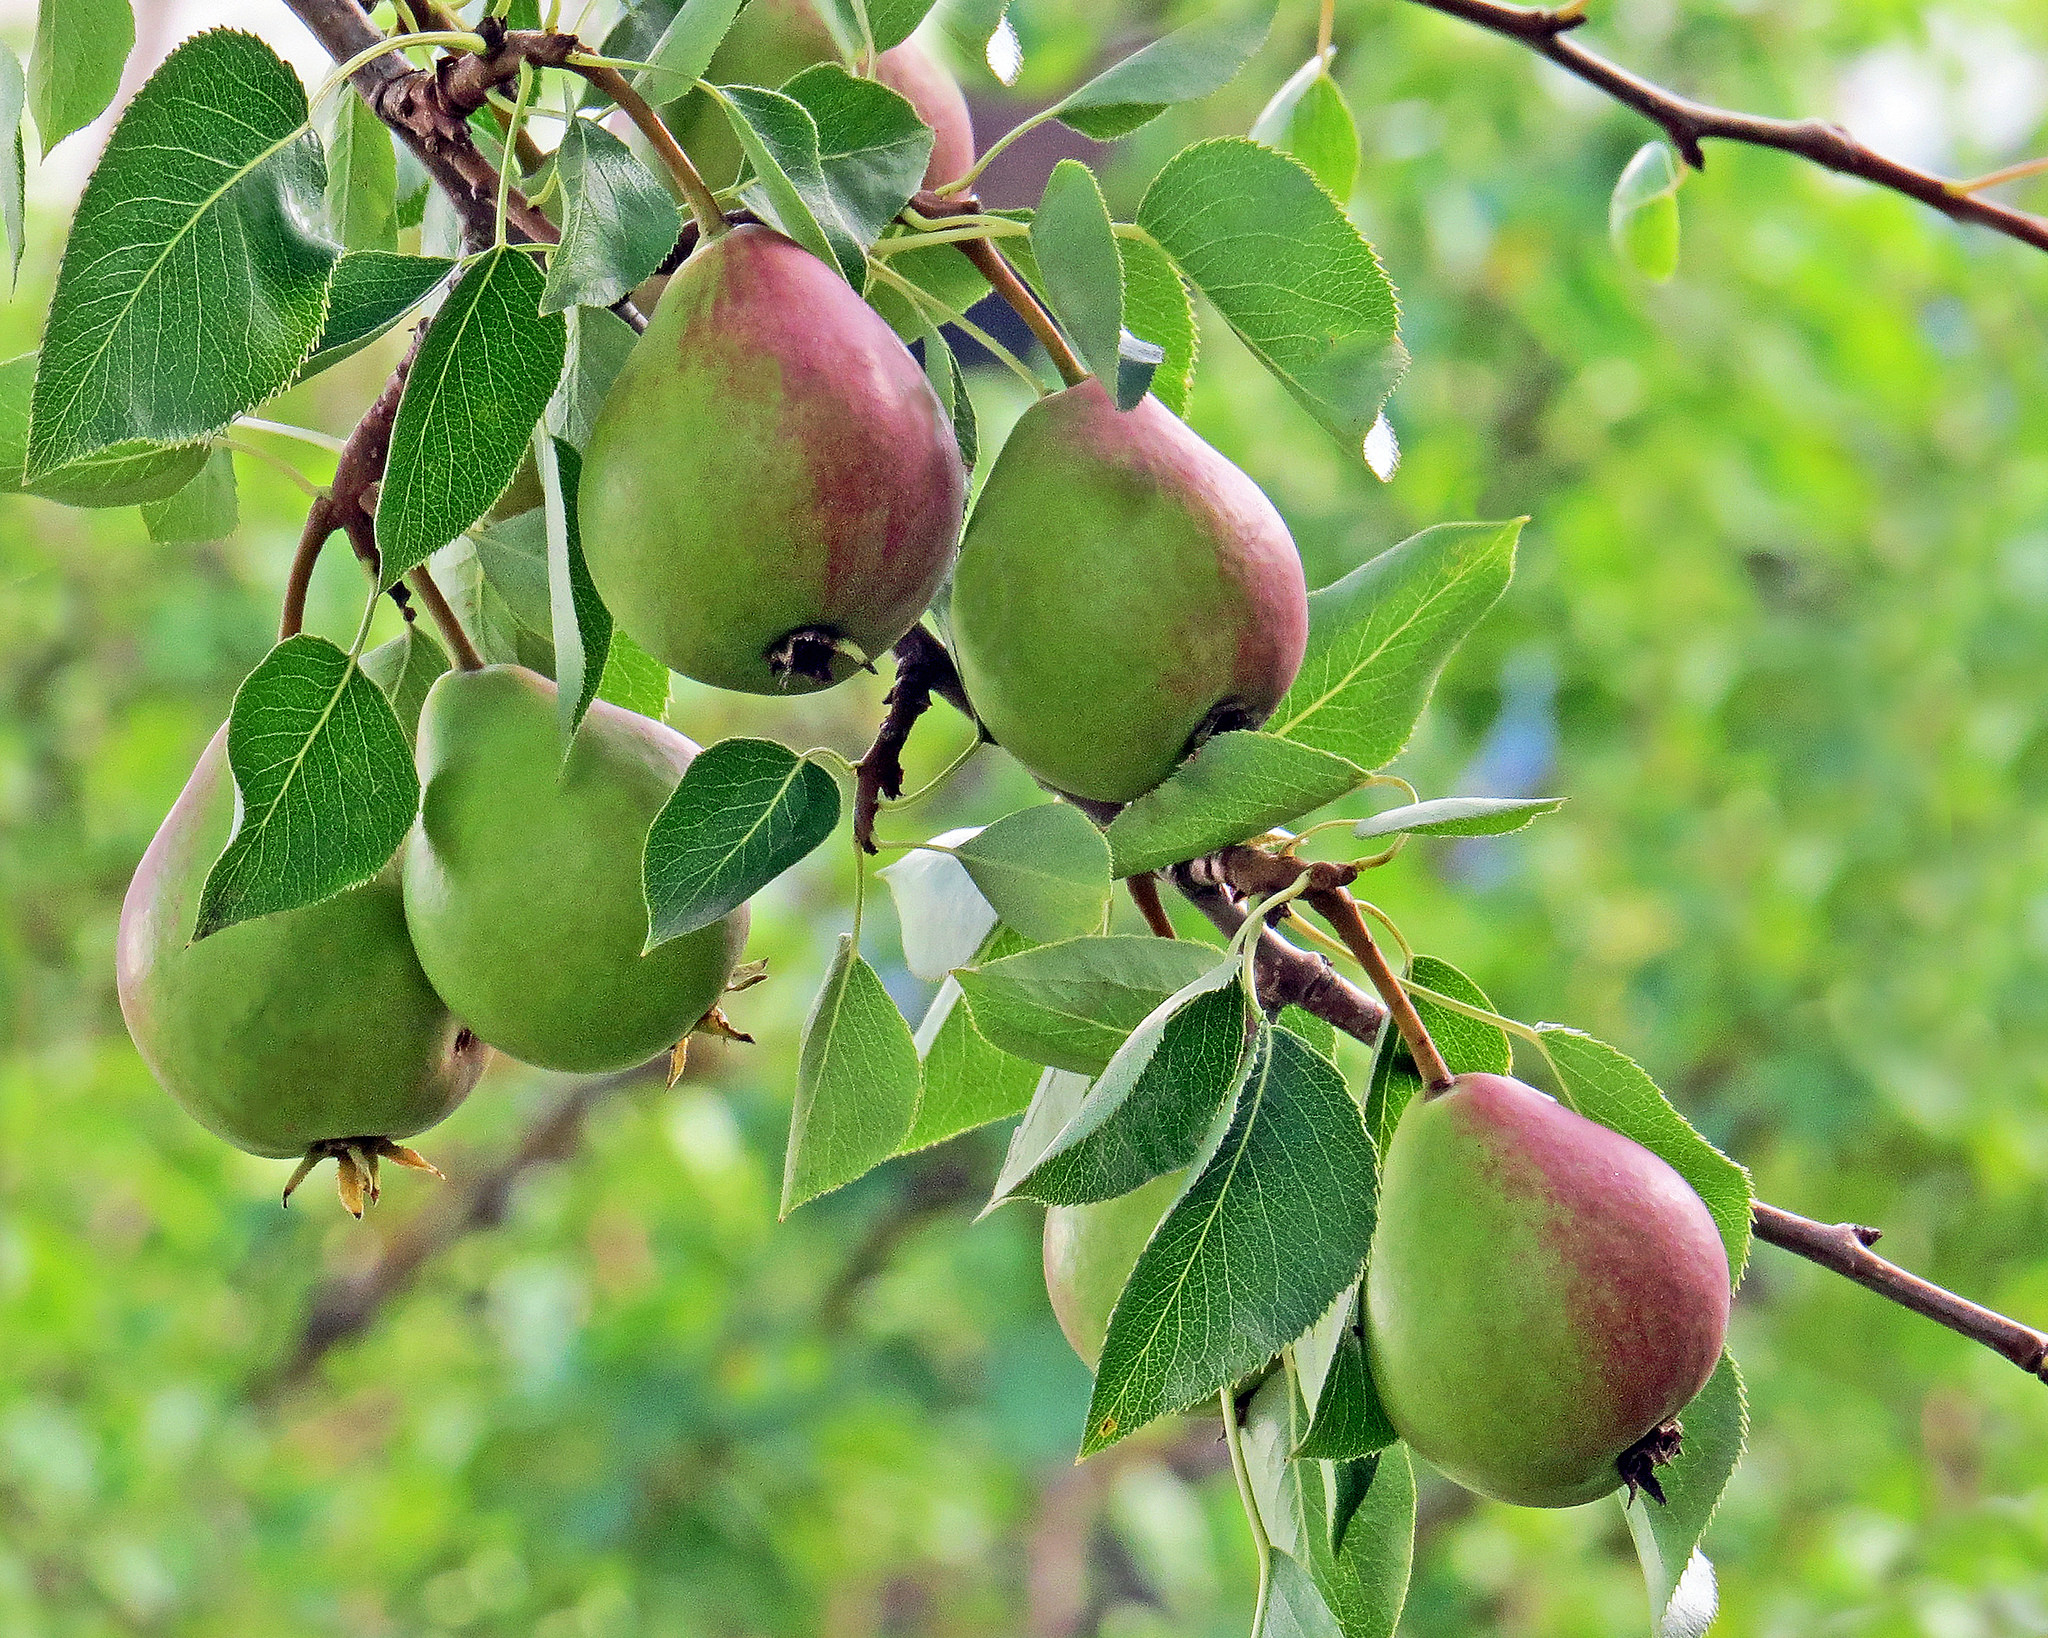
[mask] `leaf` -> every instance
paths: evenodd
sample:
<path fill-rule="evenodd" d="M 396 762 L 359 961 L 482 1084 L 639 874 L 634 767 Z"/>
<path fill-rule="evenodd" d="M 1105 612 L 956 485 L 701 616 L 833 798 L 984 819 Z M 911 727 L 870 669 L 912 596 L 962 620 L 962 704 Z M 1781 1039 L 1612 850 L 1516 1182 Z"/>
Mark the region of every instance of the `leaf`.
<path fill-rule="evenodd" d="M 1343 1638 L 1342 1630 L 1307 1569 L 1279 1550 L 1269 1547 L 1271 1581 L 1264 1638 Z"/>
<path fill-rule="evenodd" d="M 1321 1056 L 1335 1062 L 1337 1035 L 1334 1027 L 1328 1021 L 1291 1004 L 1282 1009 L 1276 1022 L 1300 1036 Z"/>
<path fill-rule="evenodd" d="M 1254 123 L 1249 134 L 1252 140 L 1294 155 L 1341 205 L 1350 198 L 1359 160 L 1359 142 L 1354 119 L 1341 90 L 1330 73 L 1326 58 L 1315 56 L 1284 83 Z"/>
<path fill-rule="evenodd" d="M 1333 1311 L 1342 1319 L 1328 1365 L 1320 1377 L 1314 1413 L 1293 1452 L 1297 1458 L 1348 1461 L 1368 1457 L 1397 1442 L 1399 1436 L 1388 1416 L 1369 1371 L 1356 1287 Z"/>
<path fill-rule="evenodd" d="M 1344 446 L 1358 453 L 1408 360 L 1398 334 L 1398 301 L 1378 258 L 1336 201 L 1297 160 L 1244 138 L 1220 138 L 1190 146 L 1166 163 L 1145 193 L 1136 218 L 1293 397 Z"/>
<path fill-rule="evenodd" d="M 972 1006 L 979 1029 L 997 1048 L 1032 1061 L 1090 1076 L 1103 1071 L 1127 1036 L 1164 1000 L 1211 969 L 1219 958 L 1214 946 L 1145 936 L 1084 937 L 1047 945 L 962 970 L 956 975 Z"/>
<path fill-rule="evenodd" d="M 743 0 L 685 0 L 651 48 L 641 49 L 637 37 L 621 39 L 621 35 L 636 22 L 632 12 L 606 37 L 605 53 L 655 64 L 659 71 L 642 70 L 634 75 L 635 87 L 662 103 L 679 97 L 705 74 L 719 46 L 739 13 Z"/>
<path fill-rule="evenodd" d="M 538 507 L 472 530 L 470 535 L 482 573 L 503 601 L 511 616 L 527 629 L 541 636 L 551 635 L 553 619 L 550 583 L 548 530 L 544 508 Z"/>
<path fill-rule="evenodd" d="M 1088 1076 L 1048 1067 L 1039 1077 L 1033 1098 L 1013 1133 L 989 1203 L 983 1216 L 1008 1200 L 1016 1183 L 1027 1174 L 1078 1110 L 1090 1086 Z"/>
<path fill-rule="evenodd" d="M 856 78 L 837 63 L 810 66 L 782 86 L 782 93 L 804 105 L 817 127 L 821 177 L 839 216 L 864 249 L 878 238 L 920 186 L 935 138 L 906 98 L 876 80 Z"/>
<path fill-rule="evenodd" d="M 1582 1032 L 1553 1024 L 1537 1025 L 1542 1048 L 1561 1084 L 1565 1101 L 1579 1113 L 1624 1134 L 1663 1159 L 1697 1192 L 1716 1222 L 1727 1251 L 1732 1283 L 1740 1283 L 1750 1243 L 1752 1194 L 1747 1170 L 1720 1152 L 1690 1125 L 1638 1064 L 1617 1049 Z"/>
<path fill-rule="evenodd" d="M 1563 798 L 1520 799 L 1467 797 L 1438 799 L 1395 808 L 1360 820 L 1353 830 L 1354 838 L 1367 838 L 1399 834 L 1454 836 L 1498 836 L 1521 831 L 1537 817 L 1560 809 Z"/>
<path fill-rule="evenodd" d="M 24 247 L 25 180 L 25 157 L 22 126 L 26 97 L 26 83 L 21 63 L 10 48 L 0 42 L 0 221 L 4 226 L 8 251 L 11 284 L 18 280 L 19 266 Z"/>
<path fill-rule="evenodd" d="M 841 800 L 831 774 L 776 742 L 732 737 L 699 752 L 653 823 L 646 845 L 643 879 L 651 917 L 648 949 L 717 921 L 815 849 L 836 828 Z"/>
<path fill-rule="evenodd" d="M 393 327 L 428 296 L 455 264 L 449 258 L 401 255 L 377 251 L 364 251 L 345 254 L 335 266 L 329 288 L 329 303 L 325 321 L 313 352 L 299 368 L 295 380 L 303 381 L 357 352 Z"/>
<path fill-rule="evenodd" d="M 1165 356 L 1152 375 L 1150 392 L 1175 413 L 1184 416 L 1193 379 L 1198 343 L 1193 307 L 1186 287 L 1172 263 L 1151 239 L 1120 236 L 1116 241 L 1121 261 L 1124 287 L 1124 322 L 1132 332 L 1161 347 Z"/>
<path fill-rule="evenodd" d="M 555 649 L 558 721 L 565 753 L 597 693 L 613 636 L 613 620 L 591 579 L 580 540 L 576 500 L 581 473 L 581 456 L 566 441 L 544 436 L 534 441 L 543 488 L 551 621 L 550 630 Z"/>
<path fill-rule="evenodd" d="M 1363 768 L 1379 769 L 1404 747 L 1446 661 L 1508 585 L 1523 519 L 1504 523 L 1444 524 L 1422 531 L 1309 596 L 1310 624 L 1306 655 L 1294 683 L 1267 723 L 1267 732 L 1345 757 Z"/>
<path fill-rule="evenodd" d="M 408 621 L 401 634 L 367 653 L 360 662 L 361 669 L 384 693 L 409 746 L 416 744 L 418 724 L 428 690 L 439 677 L 450 669 L 448 658 L 438 642 L 415 621 Z"/>
<path fill-rule="evenodd" d="M 734 85 L 716 93 L 782 232 L 840 272 L 857 291 L 865 286 L 865 256 L 855 233 L 840 218 L 837 204 L 824 180 L 816 122 L 802 104 L 780 92 Z"/>
<path fill-rule="evenodd" d="M 1652 1638 L 1704 1638 L 1717 1609 L 1717 1593 L 1712 1566 L 1697 1548 L 1746 1445 L 1748 1418 L 1744 1387 L 1734 1359 L 1726 1353 L 1706 1386 L 1682 1412 L 1683 1442 L 1680 1456 L 1656 1473 L 1668 1501 L 1663 1507 L 1644 1496 L 1626 1507 L 1627 1521 L 1644 1569 L 1650 1604 Z"/>
<path fill-rule="evenodd" d="M 1079 1205 L 1112 1199 L 1195 1162 L 1206 1146 L 1219 1113 L 1229 1107 L 1250 1068 L 1253 1010 L 1237 979 L 1237 964 L 1224 957 L 1215 970 L 1168 999 L 1133 1031 L 1030 1173 L 1009 1192 L 1050 1205 Z"/>
<path fill-rule="evenodd" d="M 331 98 L 324 126 L 324 149 L 326 165 L 325 217 L 331 236 L 346 251 L 396 252 L 397 245 L 397 164 L 391 131 L 360 96 L 344 92 Z"/>
<path fill-rule="evenodd" d="M 1040 1078 L 1039 1067 L 997 1049 L 981 1035 L 956 980 L 949 977 L 941 986 L 914 1037 L 921 1060 L 921 1087 L 917 1111 L 902 1146 L 905 1152 L 928 1147 L 980 1126 L 1021 1113 L 1029 1107 Z M 997 926 L 982 946 L 982 959 L 993 960 L 1024 947 L 1022 938 L 1011 930 Z"/>
<path fill-rule="evenodd" d="M 1507 1035 L 1497 1027 L 1444 1006 L 1423 995 L 1413 995 L 1418 1014 L 1453 1074 L 1473 1073 L 1509 1074 L 1513 1066 L 1512 1046 Z M 1383 1153 L 1406 1106 L 1423 1083 L 1411 1057 L 1392 1026 L 1383 1031 L 1365 1104 L 1367 1130 Z M 1489 997 L 1458 968 L 1433 956 L 1417 955 L 1408 975 L 1415 984 L 1491 1012 L 1495 1010 Z"/>
<path fill-rule="evenodd" d="M 670 674 L 665 665 L 638 645 L 624 630 L 613 628 L 596 696 L 660 722 L 666 719 L 671 685 Z"/>
<path fill-rule="evenodd" d="M 910 38 L 933 8 L 933 0 L 870 0 L 866 8 L 875 52 L 886 51 Z"/>
<path fill-rule="evenodd" d="M 240 686 L 229 719 L 227 753 L 238 791 L 236 830 L 204 882 L 193 939 L 200 939 L 245 919 L 316 904 L 375 876 L 395 853 L 413 822 L 420 792 L 410 747 L 388 699 L 347 654 L 326 639 L 302 635 L 279 642 Z"/>
<path fill-rule="evenodd" d="M 651 275 L 676 245 L 682 219 L 670 193 L 617 137 L 589 118 L 571 118 L 566 127 L 554 161 L 562 190 L 562 242 L 550 255 L 539 307 L 542 313 L 555 313 L 575 305 L 607 309 Z"/>
<path fill-rule="evenodd" d="M 1136 131 L 1171 105 L 1207 97 L 1230 81 L 1264 42 L 1273 20 L 1275 5 L 1266 2 L 1247 17 L 1205 17 L 1183 26 L 1102 72 L 1060 101 L 1050 112 L 1068 126 L 1098 140 L 1110 140 Z"/>
<path fill-rule="evenodd" d="M 375 517 L 384 585 L 389 585 L 478 520 L 513 480 L 533 430 L 562 376 L 567 334 L 562 316 L 537 312 L 544 277 L 528 256 L 504 245 L 485 253 L 464 273 L 437 314 L 413 363 L 393 425 L 391 449 Z"/>
<path fill-rule="evenodd" d="M 1054 802 L 1020 810 L 992 823 L 953 848 L 953 854 L 1003 921 L 1031 940 L 1046 943 L 1083 935 L 1101 928 L 1110 895 L 1109 848 L 1093 822 L 1068 803 Z"/>
<path fill-rule="evenodd" d="M 1638 150 L 1618 177 L 1610 202 L 1609 222 L 1611 239 L 1621 259 L 1649 282 L 1666 283 L 1677 271 L 1680 246 L 1680 214 L 1676 196 L 1685 175 L 1672 149 L 1662 141 L 1649 141 Z"/>
<path fill-rule="evenodd" d="M 637 338 L 631 327 L 611 311 L 594 307 L 571 308 L 566 315 L 568 331 L 566 368 L 545 416 L 550 430 L 580 450 L 586 447 L 597 415 Z"/>
<path fill-rule="evenodd" d="M 914 1116 L 920 1085 L 919 1063 L 911 1032 L 873 969 L 858 954 L 851 935 L 843 935 L 834 961 L 807 1022 L 801 1045 L 796 1096 L 779 1209 L 784 1218 L 797 1206 L 856 1179 L 896 1151 Z"/>
<path fill-rule="evenodd" d="M 209 437 L 290 382 L 320 333 L 336 249 L 319 231 L 325 175 L 318 144 L 307 128 L 306 95 L 290 69 L 261 40 L 219 28 L 194 37 L 173 51 L 125 111 L 83 193 L 59 272 L 34 393 L 28 460 L 31 479 L 128 440 L 177 445 Z M 75 0 L 52 0 L 60 12 Z"/>
<path fill-rule="evenodd" d="M 1312 1323 L 1364 1266 L 1373 1228 L 1376 1157 L 1340 1075 L 1294 1035 L 1268 1029 L 1224 1140 L 1154 1233 L 1111 1315 L 1080 1453 L 1093 1454 L 1159 1417 L 1219 1391 L 1278 1352 Z"/>
<path fill-rule="evenodd" d="M 940 305 L 963 314 L 990 292 L 986 280 L 951 243 L 901 252 L 887 257 L 891 272 L 932 296 Z M 875 280 L 866 293 L 870 302 L 906 342 L 922 335 L 931 323 L 920 308 L 889 285 Z M 1024 241 L 1013 238 L 1006 242 L 1011 248 Z"/>
<path fill-rule="evenodd" d="M 218 541 L 233 533 L 239 521 L 238 498 L 232 452 L 224 447 L 216 447 L 208 454 L 198 474 L 174 494 L 163 500 L 142 504 L 143 523 L 151 539 L 161 543 L 192 543 Z"/>
<path fill-rule="evenodd" d="M 71 133 L 92 123 L 112 102 L 136 37 L 129 0 L 39 0 L 35 39 L 28 71 L 28 94 L 45 156 Z"/>
<path fill-rule="evenodd" d="M 43 475 L 32 487 L 24 488 L 23 475 L 29 432 L 30 401 L 39 356 L 31 352 L 0 364 L 0 493 L 30 493 L 71 506 L 101 508 L 162 501 L 178 493 L 202 470 L 210 454 L 205 443 L 172 448 L 134 442 L 117 445 Z"/>
<path fill-rule="evenodd" d="M 970 828 L 949 831 L 932 838 L 933 848 L 913 850 L 878 872 L 889 888 L 897 912 L 906 964 L 914 975 L 927 982 L 949 981 L 951 970 L 972 963 L 997 924 L 998 916 L 959 860 L 936 848 L 957 846 L 979 833 Z"/>
<path fill-rule="evenodd" d="M 1061 159 L 1053 168 L 1030 227 L 1030 242 L 1041 285 L 1053 311 L 1091 372 L 1114 390 L 1118 377 L 1124 301 L 1122 264 L 1108 209 L 1092 171 L 1077 159 Z"/>
<path fill-rule="evenodd" d="M 1251 838 L 1315 810 L 1365 784 L 1367 773 L 1343 758 L 1271 734 L 1239 730 L 1216 735 L 1162 784 L 1122 809 L 1107 831 L 1115 874 L 1120 878 L 1181 862 Z"/>

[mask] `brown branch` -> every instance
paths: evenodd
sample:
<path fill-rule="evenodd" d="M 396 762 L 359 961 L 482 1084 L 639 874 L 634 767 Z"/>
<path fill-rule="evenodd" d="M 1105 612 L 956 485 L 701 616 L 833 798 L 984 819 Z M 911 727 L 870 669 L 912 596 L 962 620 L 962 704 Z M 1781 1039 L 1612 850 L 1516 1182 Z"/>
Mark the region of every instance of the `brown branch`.
<path fill-rule="evenodd" d="M 872 832 L 881 801 L 901 796 L 903 779 L 901 753 L 914 726 L 929 708 L 935 693 L 974 720 L 955 667 L 942 642 L 918 624 L 895 645 L 896 676 L 884 702 L 889 708 L 874 740 L 857 767 L 853 827 L 856 843 L 869 855 L 877 851 Z"/>
<path fill-rule="evenodd" d="M 1978 197 L 1969 187 L 1890 159 L 1865 146 L 1840 126 L 1818 119 L 1783 120 L 1729 110 L 1688 99 L 1656 85 L 1594 53 L 1568 36 L 1586 19 L 1578 7 L 1542 8 L 1506 4 L 1499 0 L 1413 0 L 1418 4 L 1523 44 L 1661 127 L 1693 168 L 1705 167 L 1704 140 L 1728 141 L 1785 152 L 1833 172 L 1854 177 L 1912 198 L 1959 222 L 1985 227 L 2038 249 L 2048 250 L 2048 220 Z"/>
<path fill-rule="evenodd" d="M 1154 936 L 1171 939 L 1178 937 L 1162 902 L 1155 875 L 1149 871 L 1138 873 L 1126 878 L 1126 887 L 1130 897 Z"/>
<path fill-rule="evenodd" d="M 1759 1201 L 1753 1205 L 1753 1226 L 1757 1238 L 1805 1258 L 1998 1353 L 2028 1373 L 2048 1381 L 2048 1336 L 1911 1274 L 1869 1250 L 1880 1231 L 1847 1223 L 1830 1225 L 1810 1220 Z"/>

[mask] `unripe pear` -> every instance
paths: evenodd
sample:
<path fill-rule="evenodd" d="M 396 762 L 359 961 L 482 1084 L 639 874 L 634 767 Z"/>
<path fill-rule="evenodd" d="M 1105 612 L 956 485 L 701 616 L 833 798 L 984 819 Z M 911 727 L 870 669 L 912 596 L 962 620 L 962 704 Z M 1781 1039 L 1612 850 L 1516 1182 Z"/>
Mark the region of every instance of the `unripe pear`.
<path fill-rule="evenodd" d="M 649 926 L 642 882 L 643 847 L 651 824 L 697 751 L 692 743 L 663 724 L 595 700 L 564 757 L 554 683 L 522 667 L 496 666 L 442 674 L 428 694 L 417 735 L 423 804 L 404 861 L 404 911 L 422 966 L 455 1011 L 484 1040 L 523 1062 L 569 1073 L 628 1068 L 679 1042 L 719 1001 L 746 939 L 747 909 L 642 954 Z"/>
<path fill-rule="evenodd" d="M 960 671 L 977 713 L 995 740 L 1059 792 L 1106 802 L 1128 802 L 1164 780 L 1205 732 L 1263 722 L 1294 680 L 1306 641 L 1307 609 L 1302 567 L 1282 518 L 1255 484 L 1153 397 L 1120 414 L 1099 382 L 1091 379 L 1034 403 L 1020 418 L 988 476 L 962 544 L 948 617 Z"/>
<path fill-rule="evenodd" d="M 223 728 L 214 737 L 140 862 L 124 901 L 117 943 L 117 983 L 122 1010 L 135 1045 L 162 1086 L 203 1125 L 242 1150 L 269 1158 L 297 1158 L 338 1139 L 401 1139 L 433 1126 L 464 1101 L 489 1055 L 431 988 L 407 936 L 396 870 L 315 905 L 241 921 L 191 943 L 204 882 L 234 829 L 236 801 Z"/>
<path fill-rule="evenodd" d="M 1062 1331 L 1079 1357 L 1092 1371 L 1097 1365 L 1114 1306 L 1151 1235 L 1179 1194 L 1186 1180 L 1186 1172 L 1174 1172 L 1156 1179 L 1127 1194 L 1106 1201 L 1078 1206 L 1048 1207 L 1043 1230 L 1042 1257 L 1048 1296 Z"/>
<path fill-rule="evenodd" d="M 1603 1496 L 1624 1481 L 1616 1462 L 1678 1413 L 1708 1381 L 1721 1355 L 1730 1306 L 1729 1264 L 1713 1218 L 1683 1177 L 1649 1150 L 1507 1076 L 1467 1073 L 1441 1093 L 1417 1095 L 1404 1113 L 1385 1157 L 1365 1295 L 1373 1380 L 1394 1426 L 1417 1451 L 1460 1484 L 1489 1497 L 1529 1506 L 1570 1506 Z"/>
<path fill-rule="evenodd" d="M 668 667 L 713 685 L 754 693 L 805 692 L 845 678 L 861 661 L 885 653 L 921 615 L 950 568 L 964 505 L 965 475 L 950 421 L 918 364 L 886 324 L 832 269 L 774 230 L 748 224 L 700 247 L 670 284 L 602 407 L 585 457 L 580 490 L 580 534 L 594 583 L 621 626 Z"/>

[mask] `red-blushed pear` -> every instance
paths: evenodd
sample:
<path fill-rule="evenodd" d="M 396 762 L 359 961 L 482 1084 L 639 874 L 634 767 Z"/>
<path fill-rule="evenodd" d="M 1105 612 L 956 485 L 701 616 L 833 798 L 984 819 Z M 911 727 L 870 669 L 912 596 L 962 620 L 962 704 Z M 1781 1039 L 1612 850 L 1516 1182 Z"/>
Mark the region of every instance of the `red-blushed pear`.
<path fill-rule="evenodd" d="M 976 152 L 971 113 L 963 91 L 949 70 L 915 40 L 907 40 L 876 57 L 873 77 L 907 99 L 922 121 L 934 131 L 934 146 L 922 181 L 931 188 L 960 178 L 974 163 Z"/>
<path fill-rule="evenodd" d="M 610 391 L 591 436 L 580 485 L 580 534 L 594 583 L 621 626 L 668 667 L 715 686 L 756 693 L 803 692 L 830 685 L 889 649 L 922 614 L 950 568 L 964 508 L 965 475 L 950 421 L 919 365 L 883 320 L 830 268 L 775 230 L 748 224 L 703 245 L 668 285 L 651 322 Z"/>
<path fill-rule="evenodd" d="M 593 701 L 565 758 L 558 731 L 556 684 L 519 666 L 442 674 L 427 696 L 417 738 L 423 800 L 404 864 L 404 911 L 422 966 L 459 1017 L 487 1042 L 521 1061 L 558 1071 L 588 1073 L 626 1068 L 676 1044 L 718 1004 L 747 937 L 747 909 L 642 953 L 649 932 L 641 865 L 647 832 L 697 750 L 690 741 L 664 725 L 601 700 Z"/>
<path fill-rule="evenodd" d="M 968 525 L 955 575 L 948 618 L 965 687 L 992 737 L 1045 782 L 1064 793 L 1106 802 L 1129 802 L 1163 780 L 1207 732 L 1261 723 L 1293 682 L 1306 642 L 1307 608 L 1302 566 L 1281 516 L 1256 484 L 1153 397 L 1122 414 L 1093 378 L 1027 408 L 994 463 Z"/>
<path fill-rule="evenodd" d="M 332 1154 L 341 1168 L 344 1199 L 357 1214 L 374 1184 L 376 1158 L 416 1159 L 396 1143 L 438 1123 L 465 1099 L 481 1072 L 489 1052 L 453 1015 L 429 983 L 408 940 L 396 869 L 316 905 L 239 922 L 191 943 L 204 881 L 233 831 L 236 801 L 223 728 L 215 735 L 137 868 L 124 901 L 117 943 L 117 984 L 122 1011 L 137 1048 L 160 1083 L 199 1123 L 241 1149 L 267 1158 L 311 1160 Z"/>
<path fill-rule="evenodd" d="M 1506 1502 L 1555 1508 L 1591 1501 L 1627 1482 L 1658 1494 L 1652 1467 L 1672 1452 L 1667 1425 L 1704 1386 L 1720 1358 L 1730 1310 L 1729 1266 L 1722 1240 L 1704 1203 L 1676 1171 L 1642 1146 L 1506 1076 L 1467 1073 L 1438 1095 L 1418 1095 L 1405 1111 L 1386 1154 L 1365 1291 L 1371 1372 L 1393 1425 L 1419 1453 L 1465 1487 Z"/>
<path fill-rule="evenodd" d="M 1175 1171 L 1122 1196 L 1088 1205 L 1049 1207 L 1046 1212 L 1042 1245 L 1043 1268 L 1049 1299 L 1064 1334 L 1079 1357 L 1093 1370 L 1098 1362 L 1113 1309 L 1145 1245 L 1186 1182 L 1186 1173 Z"/>

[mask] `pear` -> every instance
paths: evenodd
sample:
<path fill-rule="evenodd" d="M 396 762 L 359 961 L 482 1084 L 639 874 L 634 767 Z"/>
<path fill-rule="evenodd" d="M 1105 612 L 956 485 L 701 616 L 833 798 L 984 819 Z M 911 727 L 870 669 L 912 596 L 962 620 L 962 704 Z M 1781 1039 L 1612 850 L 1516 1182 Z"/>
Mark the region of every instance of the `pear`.
<path fill-rule="evenodd" d="M 394 1156 L 395 1141 L 434 1126 L 462 1102 L 474 1085 L 489 1054 L 432 989 L 408 939 L 396 869 L 318 904 L 238 923 L 191 943 L 203 883 L 233 831 L 236 801 L 223 727 L 213 738 L 136 870 L 124 901 L 117 942 L 117 985 L 122 1011 L 137 1048 L 160 1083 L 202 1125 L 246 1152 L 270 1158 L 337 1156 L 352 1142 L 364 1159 Z"/>
<path fill-rule="evenodd" d="M 642 954 L 649 927 L 642 883 L 642 849 L 651 824 L 697 751 L 692 743 L 668 727 L 600 700 L 593 702 L 564 758 L 557 722 L 557 687 L 546 678 L 516 665 L 443 673 L 426 697 L 417 738 L 423 804 L 404 859 L 404 910 L 421 965 L 459 1017 L 484 1040 L 525 1063 L 570 1073 L 626 1069 L 677 1043 L 717 1005 L 746 940 L 746 909 Z"/>
<path fill-rule="evenodd" d="M 964 507 L 965 475 L 949 419 L 918 364 L 886 324 L 833 270 L 773 229 L 748 224 L 703 245 L 672 281 L 600 410 L 584 461 L 580 492 L 581 537 L 594 584 L 623 629 L 672 669 L 717 686 L 759 694 L 828 687 L 892 646 L 922 614 L 950 568 Z"/>
<path fill-rule="evenodd" d="M 1151 396 L 1120 414 L 1100 383 L 1090 378 L 1026 409 L 989 473 L 961 548 L 947 617 L 966 690 L 990 735 L 1043 781 L 1062 793 L 1105 802 L 1129 802 L 1163 780 L 1208 732 L 1263 722 L 1289 687 L 1302 660 L 1308 622 L 1303 571 L 1284 522 L 1257 485 Z"/>
<path fill-rule="evenodd" d="M 1080 1206 L 1053 1206 L 1046 1211 L 1042 1245 L 1044 1276 L 1055 1317 L 1074 1351 L 1091 1370 L 1096 1367 L 1116 1303 L 1146 1244 L 1186 1182 L 1186 1172 L 1174 1172 L 1156 1179 L 1121 1197 Z"/>
<path fill-rule="evenodd" d="M 1626 1482 L 1660 1496 L 1650 1465 L 1672 1453 L 1664 1427 L 1706 1383 L 1721 1354 L 1730 1308 L 1729 1264 L 1712 1216 L 1683 1178 L 1647 1149 L 1509 1077 L 1467 1073 L 1440 1093 L 1418 1095 L 1403 1114 L 1385 1158 L 1365 1289 L 1371 1372 L 1393 1425 L 1418 1452 L 1469 1490 L 1512 1503 L 1557 1508 L 1594 1500 Z"/>

